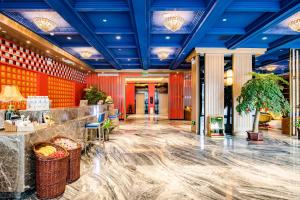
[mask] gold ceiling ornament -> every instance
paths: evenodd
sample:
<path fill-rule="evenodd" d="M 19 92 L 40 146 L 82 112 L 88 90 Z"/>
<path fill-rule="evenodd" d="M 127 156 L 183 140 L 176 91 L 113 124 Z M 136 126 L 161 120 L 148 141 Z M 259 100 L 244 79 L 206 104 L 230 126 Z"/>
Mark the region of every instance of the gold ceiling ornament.
<path fill-rule="evenodd" d="M 88 51 L 81 51 L 80 54 L 81 57 L 86 59 L 91 57 L 92 56 L 92 52 Z"/>
<path fill-rule="evenodd" d="M 173 32 L 175 32 L 179 30 L 181 28 L 185 21 L 184 18 L 179 15 L 175 13 L 173 14 L 169 13 L 165 13 L 167 14 L 164 14 L 164 21 L 163 23 L 165 27 Z"/>
<path fill-rule="evenodd" d="M 161 50 L 157 50 L 157 55 L 161 61 L 167 59 L 168 58 L 170 54 L 170 50 L 164 49 L 159 49 Z"/>
<path fill-rule="evenodd" d="M 32 20 L 35 25 L 40 29 L 45 32 L 47 32 L 47 33 L 52 31 L 53 30 L 57 27 L 56 23 L 54 23 L 54 22 L 47 18 L 41 17 L 37 17 Z"/>
<path fill-rule="evenodd" d="M 288 25 L 293 31 L 300 32 L 300 18 L 293 20 L 288 23 Z"/>

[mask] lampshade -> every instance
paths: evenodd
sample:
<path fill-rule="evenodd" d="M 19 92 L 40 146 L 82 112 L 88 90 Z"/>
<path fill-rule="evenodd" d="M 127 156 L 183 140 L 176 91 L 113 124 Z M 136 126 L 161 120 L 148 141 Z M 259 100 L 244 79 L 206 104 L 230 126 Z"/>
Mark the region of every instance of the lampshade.
<path fill-rule="evenodd" d="M 5 102 L 15 101 L 14 102 L 24 101 L 26 100 L 22 95 L 19 90 L 17 86 L 11 85 L 2 85 L 1 90 L 0 97 L 0 101 Z"/>

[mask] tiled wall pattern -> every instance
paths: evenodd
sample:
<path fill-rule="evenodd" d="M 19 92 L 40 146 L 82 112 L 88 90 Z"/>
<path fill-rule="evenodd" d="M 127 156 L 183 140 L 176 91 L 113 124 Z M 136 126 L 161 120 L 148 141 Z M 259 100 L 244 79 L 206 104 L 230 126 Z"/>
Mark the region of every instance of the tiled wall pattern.
<path fill-rule="evenodd" d="M 0 37 L 0 58 L 1 58 L 0 62 L 4 64 L 8 64 L 18 66 L 23 68 L 40 72 L 50 75 L 70 80 L 76 81 L 81 83 L 85 83 L 87 74 L 72 68 L 62 63 L 56 61 L 27 49 L 17 45 L 12 42 Z"/>
<path fill-rule="evenodd" d="M 48 95 L 49 97 L 52 101 L 52 107 L 70 107 L 75 106 L 75 82 L 70 81 L 55 77 L 50 77 L 49 75 L 48 80 Z"/>
<path fill-rule="evenodd" d="M 17 85 L 22 95 L 26 98 L 29 96 L 33 96 L 37 95 L 37 72 L 32 71 L 7 65 L 0 65 L 0 86 L 3 85 Z M 15 103 L 17 102 L 13 103 L 17 108 L 24 109 L 26 105 L 25 102 L 23 102 Z M 3 101 L 0 105 L 0 109 L 6 109 L 8 104 L 9 103 L 3 103 Z"/>

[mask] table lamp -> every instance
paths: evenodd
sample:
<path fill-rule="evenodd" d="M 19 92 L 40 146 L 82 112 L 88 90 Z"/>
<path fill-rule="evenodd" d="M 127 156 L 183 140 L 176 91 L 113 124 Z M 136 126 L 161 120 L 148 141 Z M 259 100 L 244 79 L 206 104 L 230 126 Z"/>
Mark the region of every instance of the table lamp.
<path fill-rule="evenodd" d="M 12 114 L 13 106 L 11 103 L 12 102 L 18 102 L 27 100 L 22 96 L 22 95 L 19 90 L 17 86 L 11 85 L 2 85 L 1 90 L 0 97 L 0 101 L 3 102 L 8 102 L 10 103 L 8 107 L 8 109 L 6 113 L 6 119 L 10 119 Z"/>

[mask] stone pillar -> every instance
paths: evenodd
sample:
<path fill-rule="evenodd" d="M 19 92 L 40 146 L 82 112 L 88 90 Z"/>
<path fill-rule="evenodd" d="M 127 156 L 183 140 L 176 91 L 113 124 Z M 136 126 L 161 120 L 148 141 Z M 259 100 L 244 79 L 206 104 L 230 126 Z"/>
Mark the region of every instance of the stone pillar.
<path fill-rule="evenodd" d="M 233 60 L 232 64 L 233 70 L 233 119 L 233 133 L 235 134 L 239 132 L 244 132 L 250 130 L 252 125 L 251 120 L 251 115 L 244 115 L 246 114 L 240 115 L 235 109 L 238 104 L 237 100 L 236 100 L 239 95 L 240 95 L 242 86 L 249 80 L 252 78 L 250 74 L 252 71 L 252 54 L 248 53 L 250 54 L 244 53 L 245 54 L 234 53 L 233 56 Z"/>
<path fill-rule="evenodd" d="M 191 71 L 191 91 L 192 89 L 191 96 L 191 102 L 192 108 L 191 119 L 194 124 L 192 122 L 192 125 L 191 130 L 197 134 L 200 134 L 200 120 L 199 122 L 200 116 L 200 111 L 199 113 L 200 107 L 200 86 L 201 88 L 200 81 L 200 60 L 198 55 L 197 55 L 192 59 L 191 64 L 192 64 Z"/>
<path fill-rule="evenodd" d="M 205 131 L 207 134 L 207 120 L 209 116 L 224 116 L 224 54 L 222 53 L 215 54 L 213 53 L 206 53 L 205 56 L 205 92 L 204 90 L 205 94 L 204 96 L 205 100 L 205 107 L 204 105 L 205 113 Z"/>

